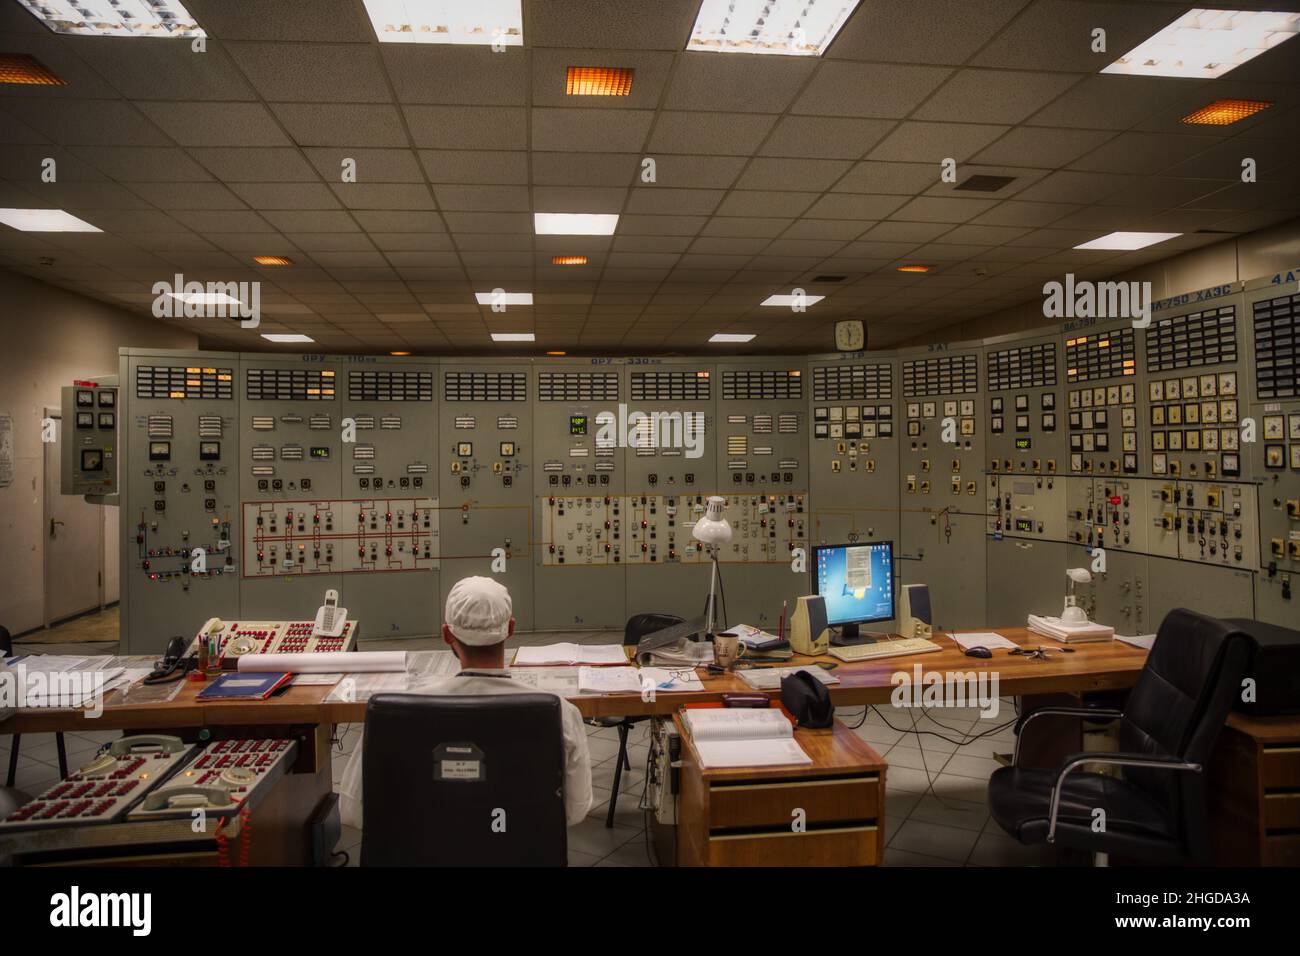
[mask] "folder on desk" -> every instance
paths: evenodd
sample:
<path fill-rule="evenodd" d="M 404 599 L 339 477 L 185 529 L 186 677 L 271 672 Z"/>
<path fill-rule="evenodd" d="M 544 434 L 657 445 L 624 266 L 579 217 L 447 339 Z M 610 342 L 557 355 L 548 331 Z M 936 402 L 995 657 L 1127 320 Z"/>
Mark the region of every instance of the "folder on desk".
<path fill-rule="evenodd" d="M 249 673 L 243 672 L 226 672 L 205 687 L 196 697 L 200 700 L 266 700 L 292 680 L 292 674 L 285 672 L 278 673 L 270 672 Z"/>

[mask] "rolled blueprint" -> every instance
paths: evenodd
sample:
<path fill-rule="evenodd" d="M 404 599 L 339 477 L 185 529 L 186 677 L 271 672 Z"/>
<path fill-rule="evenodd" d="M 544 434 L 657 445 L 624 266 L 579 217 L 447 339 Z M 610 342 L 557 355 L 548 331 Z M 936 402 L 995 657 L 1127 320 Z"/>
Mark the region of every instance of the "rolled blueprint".
<path fill-rule="evenodd" d="M 407 664 L 407 652 L 384 651 L 378 652 L 253 654 L 240 656 L 237 669 L 246 672 L 334 673 L 391 672 L 405 672 Z"/>

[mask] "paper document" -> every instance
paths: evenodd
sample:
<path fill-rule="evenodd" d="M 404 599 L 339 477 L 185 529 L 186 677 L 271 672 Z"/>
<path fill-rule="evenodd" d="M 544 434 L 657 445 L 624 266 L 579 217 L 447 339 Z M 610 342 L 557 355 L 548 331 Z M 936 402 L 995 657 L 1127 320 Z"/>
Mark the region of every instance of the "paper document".
<path fill-rule="evenodd" d="M 513 663 L 516 667 L 530 666 L 627 665 L 628 659 L 621 644 L 591 645 L 571 643 L 559 643 L 548 645 L 517 648 Z"/>
<path fill-rule="evenodd" d="M 751 647 L 778 642 L 782 639 L 778 636 L 749 625 L 739 624 L 730 628 L 724 633 L 737 636 L 747 646 Z"/>
<path fill-rule="evenodd" d="M 405 652 L 389 651 L 369 652 L 257 654 L 246 654 L 238 658 L 238 672 L 249 672 L 333 673 L 342 671 L 348 673 L 388 672 L 405 672 L 407 668 L 407 656 Z"/>
<path fill-rule="evenodd" d="M 793 738 L 794 731 L 789 719 L 779 709 L 723 708 L 693 708 L 685 711 L 684 718 L 703 767 L 708 768 L 810 764 L 812 760 Z"/>
<path fill-rule="evenodd" d="M 799 666 L 795 667 L 771 667 L 738 669 L 736 675 L 749 686 L 757 690 L 779 690 L 783 678 L 799 671 L 808 672 L 822 683 L 828 685 L 840 684 L 840 679 L 826 669 L 816 666 Z"/>
<path fill-rule="evenodd" d="M 1118 633 L 1114 635 L 1115 639 L 1135 647 L 1146 650 L 1150 650 L 1155 642 L 1156 634 L 1128 635 L 1122 635 Z"/>
<path fill-rule="evenodd" d="M 639 693 L 642 688 L 640 670 L 633 667 L 592 667 L 584 666 L 579 669 L 578 685 L 580 693 Z"/>
<path fill-rule="evenodd" d="M 1011 650 L 1015 649 L 1018 645 L 1006 638 L 993 632 L 950 632 L 950 636 L 964 651 L 977 646 L 982 646 L 992 650 L 1002 648 Z"/>
<path fill-rule="evenodd" d="M 689 691 L 704 692 L 704 686 L 694 669 L 645 666 L 639 669 L 643 686 L 647 679 L 653 683 L 654 690 L 658 692 Z"/>
<path fill-rule="evenodd" d="M 532 667 L 511 669 L 509 676 L 514 680 L 527 684 L 539 691 L 547 691 L 566 698 L 576 696 L 580 693 L 579 675 L 580 667 Z"/>

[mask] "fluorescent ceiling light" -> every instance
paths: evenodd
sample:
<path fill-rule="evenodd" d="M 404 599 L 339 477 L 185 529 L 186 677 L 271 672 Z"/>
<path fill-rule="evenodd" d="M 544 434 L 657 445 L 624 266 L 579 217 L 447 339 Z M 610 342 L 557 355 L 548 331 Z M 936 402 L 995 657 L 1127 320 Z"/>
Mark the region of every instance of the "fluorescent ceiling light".
<path fill-rule="evenodd" d="M 535 213 L 535 233 L 539 235 L 612 235 L 617 227 L 619 218 L 618 214 L 577 214 L 555 213 Z"/>
<path fill-rule="evenodd" d="M 475 293 L 477 304 L 482 305 L 533 305 L 533 294 L 528 292 L 518 293 L 508 293 L 503 291 L 499 296 L 493 292 L 479 292 Z"/>
<path fill-rule="evenodd" d="M 523 46 L 521 0 L 363 0 L 379 42 L 442 44 Z"/>
<path fill-rule="evenodd" d="M 491 333 L 492 340 L 496 342 L 531 342 L 535 341 L 535 333 L 527 332 L 525 333 Z"/>
<path fill-rule="evenodd" d="M 755 338 L 755 334 L 729 333 L 714 333 L 708 341 L 712 343 L 743 343 L 751 341 Z"/>
<path fill-rule="evenodd" d="M 860 0 L 703 0 L 686 49 L 699 51 L 802 56 L 821 56 L 857 6 Z"/>
<path fill-rule="evenodd" d="M 170 292 L 165 295 L 187 304 L 198 304 L 206 306 L 227 305 L 243 305 L 242 301 L 232 297 L 223 292 L 200 292 L 196 293 L 188 292 Z"/>
<path fill-rule="evenodd" d="M 281 343 L 310 343 L 315 340 L 305 334 L 295 333 L 263 333 L 262 337 L 272 342 Z"/>
<path fill-rule="evenodd" d="M 821 295 L 803 295 L 797 297 L 791 294 L 773 294 L 759 304 L 763 306 L 781 306 L 790 307 L 796 304 L 801 304 L 805 306 L 810 306 L 826 298 Z"/>
<path fill-rule="evenodd" d="M 1300 32 L 1300 14 L 1284 12 L 1198 9 L 1189 11 L 1101 71 L 1105 73 L 1212 79 L 1223 75 Z"/>
<path fill-rule="evenodd" d="M 1080 250 L 1122 250 L 1129 251 L 1136 250 L 1177 237 L 1183 233 L 1125 232 L 1111 233 L 1073 247 Z"/>
<path fill-rule="evenodd" d="M 62 210 L 0 208 L 0 222 L 20 231 L 37 232 L 101 232 L 100 229 Z"/>
<path fill-rule="evenodd" d="M 104 36 L 135 36 L 169 38 L 207 36 L 179 0 L 18 0 L 22 5 L 54 32 L 64 34 Z"/>

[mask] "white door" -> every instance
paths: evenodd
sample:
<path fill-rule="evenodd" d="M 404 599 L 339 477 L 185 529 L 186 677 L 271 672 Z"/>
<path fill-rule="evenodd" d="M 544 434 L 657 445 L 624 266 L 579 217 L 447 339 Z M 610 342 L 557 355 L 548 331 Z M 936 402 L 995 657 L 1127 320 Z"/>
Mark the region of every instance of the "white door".
<path fill-rule="evenodd" d="M 102 606 L 103 580 L 105 506 L 87 503 L 82 496 L 62 495 L 60 488 L 60 442 L 64 439 L 60 409 L 47 409 L 46 414 L 58 422 L 56 430 L 57 442 L 43 444 L 44 460 L 45 626 L 77 614 Z"/>

